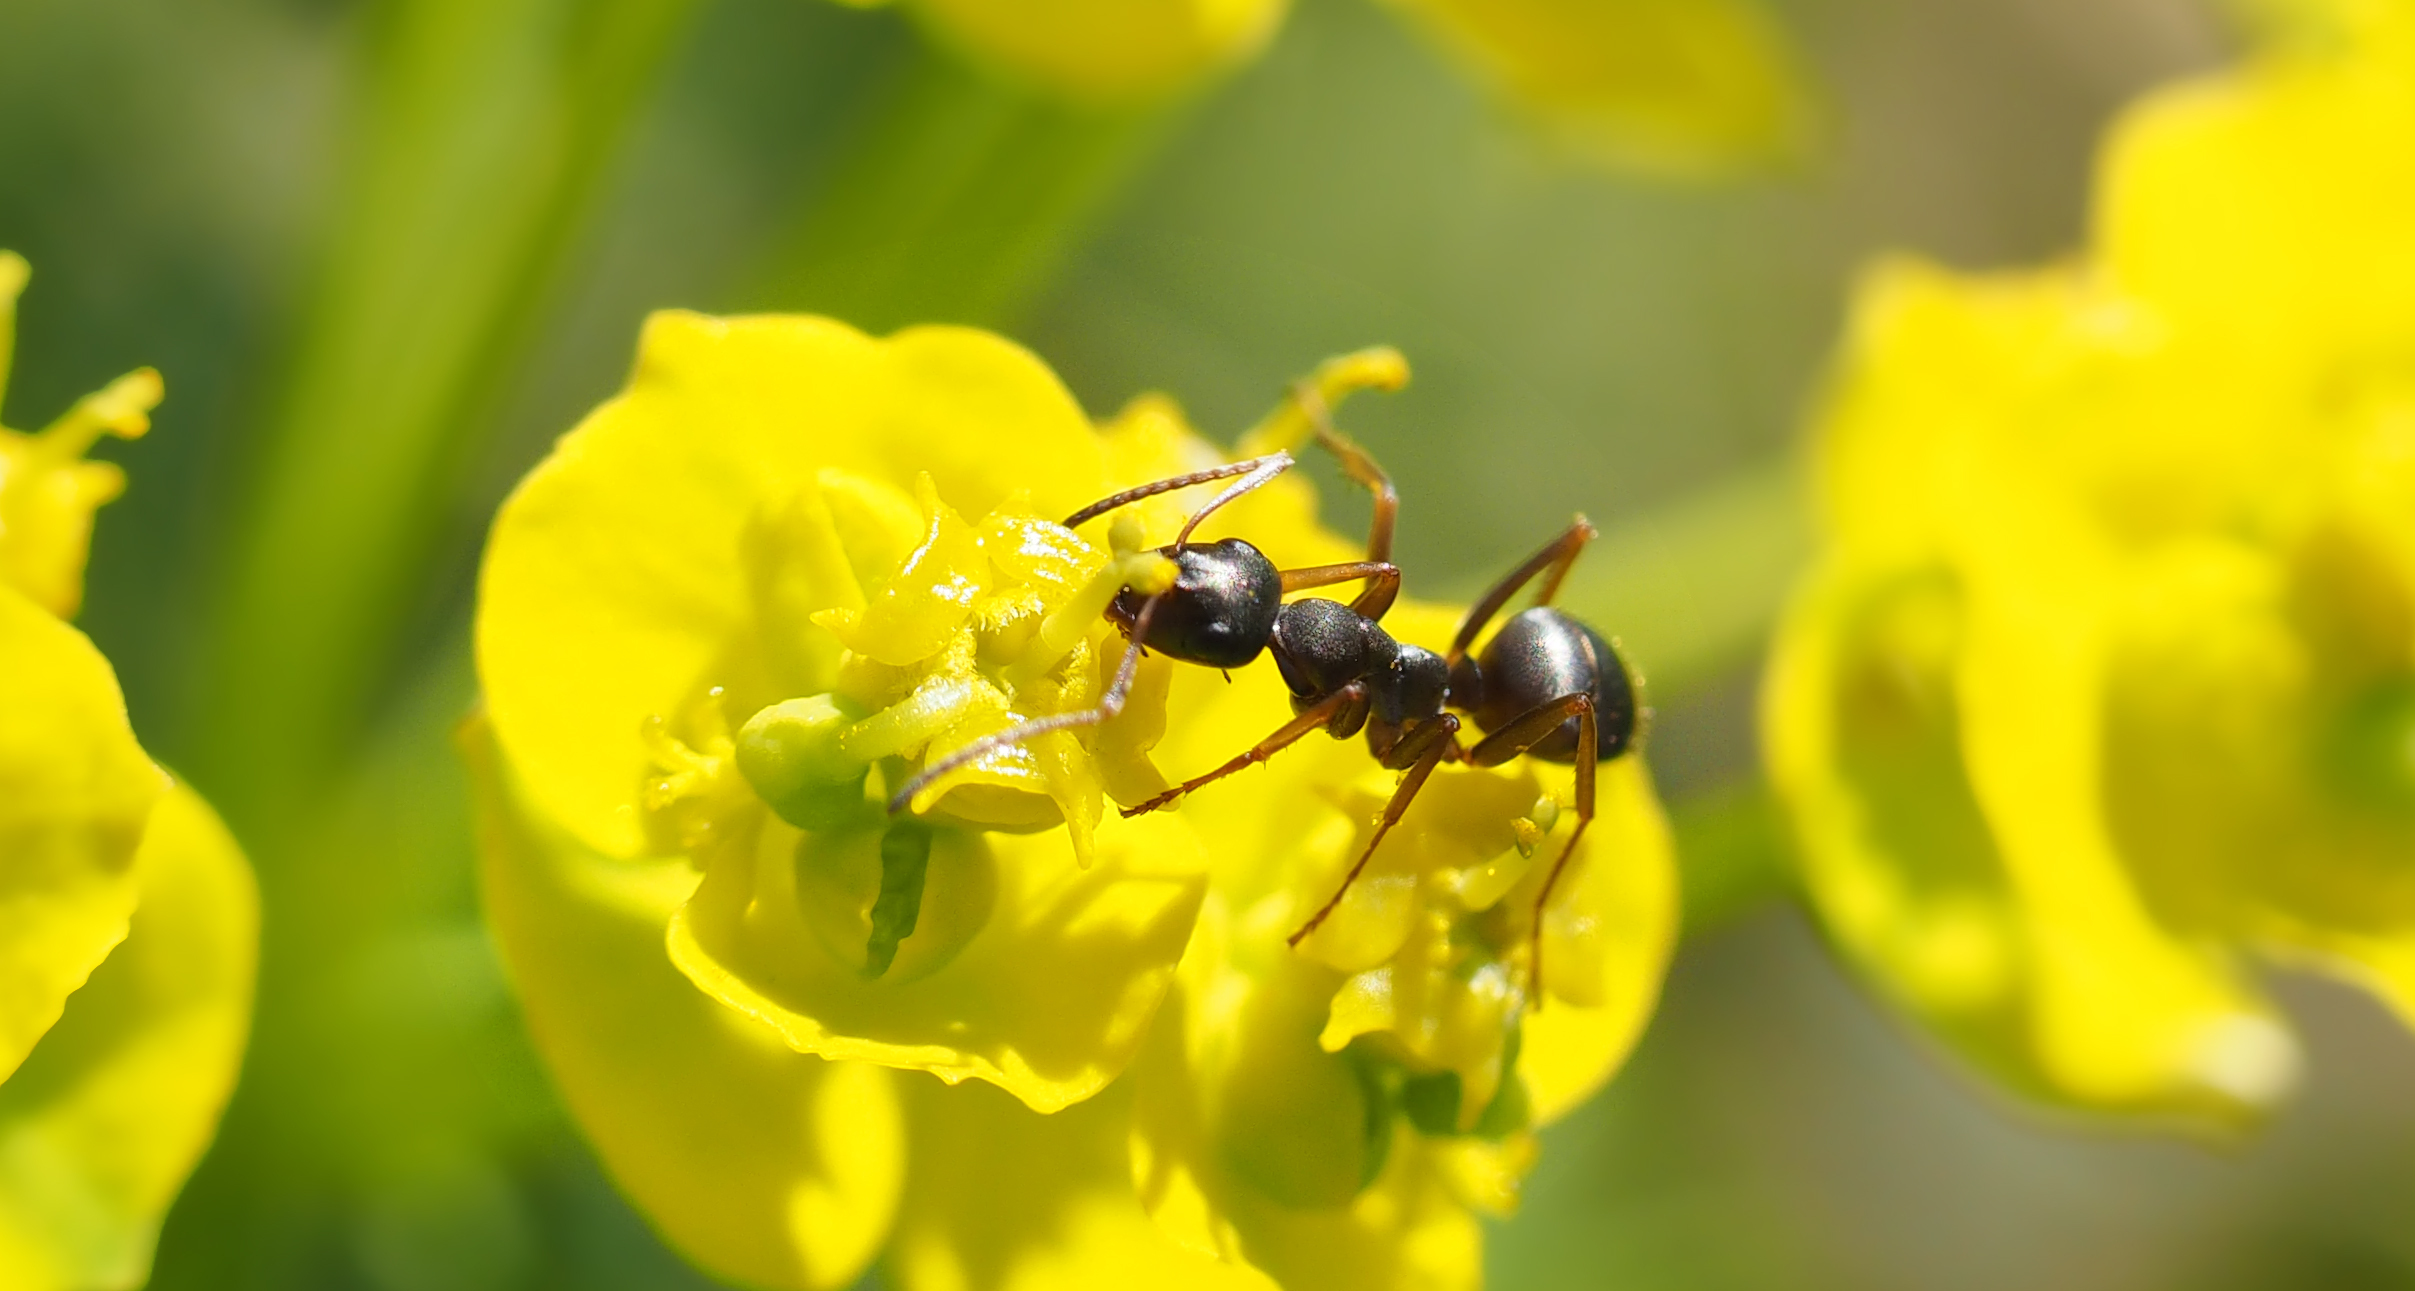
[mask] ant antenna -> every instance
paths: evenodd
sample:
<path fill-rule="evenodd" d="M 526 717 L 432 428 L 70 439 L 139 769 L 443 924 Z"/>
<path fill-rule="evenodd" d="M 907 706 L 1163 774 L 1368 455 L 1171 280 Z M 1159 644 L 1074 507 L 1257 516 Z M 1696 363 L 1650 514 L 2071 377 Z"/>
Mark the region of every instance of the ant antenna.
<path fill-rule="evenodd" d="M 1101 724 L 1119 714 L 1128 698 L 1151 618 L 1169 593 L 1161 592 L 1148 597 L 1135 619 L 1130 641 L 1110 685 L 1095 707 L 1036 719 L 1009 728 L 963 746 L 936 763 L 926 766 L 888 799 L 887 810 L 892 815 L 905 811 L 917 794 L 941 777 L 1003 749 L 1056 731 Z"/>
<path fill-rule="evenodd" d="M 1191 534 L 1201 522 L 1217 510 L 1269 482 L 1293 464 L 1293 460 L 1287 452 L 1279 452 L 1266 458 L 1253 459 L 1261 464 L 1223 490 L 1190 516 L 1172 544 L 1175 554 L 1183 551 Z"/>
<path fill-rule="evenodd" d="M 1119 714 L 1127 700 L 1152 618 L 1170 594 L 1171 589 L 1150 595 L 1135 617 L 1129 633 L 1130 641 L 1111 683 L 1095 707 L 1031 720 L 972 742 L 920 771 L 888 799 L 887 810 L 894 815 L 907 809 L 915 796 L 941 777 L 1003 749 L 1057 731 L 1102 724 Z M 1079 510 L 1062 523 L 1068 530 L 1130 503 L 1195 485 L 1222 479 L 1236 480 L 1189 517 L 1171 548 L 1178 555 L 1195 527 L 1217 510 L 1269 482 L 1295 463 L 1289 452 L 1281 451 L 1146 484 L 1112 495 Z"/>
<path fill-rule="evenodd" d="M 1295 463 L 1289 452 L 1279 452 L 1152 482 L 1103 498 L 1068 517 L 1062 525 L 1071 530 L 1099 516 L 1135 502 L 1202 483 L 1239 476 L 1244 477 L 1228 487 L 1191 515 L 1172 546 L 1179 552 L 1196 526 L 1213 512 L 1267 483 Z"/>

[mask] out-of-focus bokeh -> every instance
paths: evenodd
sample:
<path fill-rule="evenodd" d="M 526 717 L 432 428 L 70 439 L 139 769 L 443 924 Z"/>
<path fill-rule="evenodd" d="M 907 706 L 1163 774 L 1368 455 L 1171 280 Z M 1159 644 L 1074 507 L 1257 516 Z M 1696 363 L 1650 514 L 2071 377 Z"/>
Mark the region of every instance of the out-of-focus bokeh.
<path fill-rule="evenodd" d="M 2039 263 L 2080 245 L 2097 132 L 2130 96 L 2228 57 L 2225 14 L 2190 0 L 1793 0 L 1774 9 L 1813 82 L 1817 135 L 1783 168 L 1710 183 L 1617 176 L 1527 127 L 1372 0 L 1305 0 L 1257 63 L 1170 105 L 1100 114 L 1054 107 L 958 67 L 897 15 L 797 0 L 379 5 L 352 0 L 0 0 L 0 242 L 32 261 L 6 415 L 31 426 L 122 370 L 156 365 L 169 390 L 148 438 L 106 448 L 132 480 L 98 530 L 81 624 L 116 664 L 146 746 L 209 794 L 253 849 L 264 892 L 263 991 L 246 1079 L 216 1147 L 168 1221 L 155 1286 L 441 1288 L 702 1286 L 603 1181 L 530 1056 L 471 897 L 467 810 L 448 730 L 472 700 L 464 633 L 477 538 L 508 483 L 623 377 L 640 317 L 654 307 L 819 309 L 878 330 L 931 317 L 998 325 L 1038 349 L 1099 415 L 1148 388 L 1176 394 L 1208 433 L 1231 437 L 1323 355 L 1388 341 L 1417 368 L 1407 392 L 1352 403 L 1348 424 L 1393 470 L 1404 498 L 1399 550 L 1411 593 L 1466 594 L 1583 510 L 1607 530 L 1572 585 L 1571 602 L 1628 645 L 1654 686 L 1653 758 L 1686 847 L 1689 937 L 1638 1057 L 1598 1101 L 1547 1134 L 1523 1214 L 1491 1235 L 1496 1286 L 2247 1289 L 2415 1287 L 2415 1043 L 2368 1000 L 2311 979 L 2276 984 L 2310 1044 L 2308 1087 L 2262 1136 L 2222 1150 L 2059 1125 L 1991 1094 L 1848 983 L 1790 899 L 1751 740 L 1760 641 L 1807 545 L 1795 448 L 1857 266 L 1882 249 L 1913 249 L 1965 269 Z M 390 569 L 280 547 L 273 481 L 312 453 L 363 462 L 362 498 L 407 495 L 392 524 L 416 558 Z M 424 476 L 381 474 L 379 454 L 418 424 L 442 427 Z M 488 61 L 446 57 L 448 23 L 521 23 L 525 42 L 478 42 Z M 403 284 L 342 276 L 363 247 L 379 248 Z M 1364 503 L 1332 486 L 1330 509 L 1350 529 Z M 323 642 L 342 642 L 343 676 L 313 671 Z"/>

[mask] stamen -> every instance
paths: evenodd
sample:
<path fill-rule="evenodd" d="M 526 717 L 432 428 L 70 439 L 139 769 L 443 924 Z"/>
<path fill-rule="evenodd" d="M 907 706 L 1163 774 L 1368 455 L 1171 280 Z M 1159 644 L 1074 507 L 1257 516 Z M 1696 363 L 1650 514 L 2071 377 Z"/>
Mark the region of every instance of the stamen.
<path fill-rule="evenodd" d="M 1145 595 L 1154 595 L 1171 586 L 1178 569 L 1170 559 L 1140 548 L 1142 530 L 1136 518 L 1120 516 L 1110 529 L 1111 560 L 1070 599 L 1045 618 L 1024 652 L 1006 672 L 1008 682 L 1019 687 L 1050 671 L 1086 636 L 1118 594 L 1127 586 Z"/>
<path fill-rule="evenodd" d="M 1330 409 L 1359 390 L 1394 391 L 1406 386 L 1411 373 L 1404 357 L 1394 347 L 1378 346 L 1329 359 L 1308 377 L 1295 384 L 1285 400 L 1240 439 L 1239 452 L 1251 456 L 1296 449 L 1304 445 L 1329 418 Z"/>
<path fill-rule="evenodd" d="M 82 398 L 35 438 L 41 450 L 56 462 L 80 458 L 105 434 L 128 440 L 141 438 L 151 426 L 148 414 L 165 395 L 162 381 L 156 370 L 143 367 L 119 377 L 101 390 Z"/>

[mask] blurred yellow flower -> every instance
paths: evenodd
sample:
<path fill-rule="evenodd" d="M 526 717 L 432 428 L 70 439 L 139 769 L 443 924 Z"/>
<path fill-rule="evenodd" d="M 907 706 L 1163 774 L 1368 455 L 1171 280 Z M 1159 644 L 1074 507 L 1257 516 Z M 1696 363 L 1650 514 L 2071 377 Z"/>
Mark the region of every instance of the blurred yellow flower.
<path fill-rule="evenodd" d="M 250 1010 L 258 915 L 250 873 L 234 843 L 200 799 L 152 764 L 135 742 L 113 671 L 91 642 L 58 616 L 77 602 L 92 511 L 119 489 L 117 468 L 79 461 L 80 452 L 103 428 L 138 435 L 159 387 L 147 371 L 84 401 L 40 437 L 0 431 L 0 714 L 0 1284 L 30 1290 L 140 1285 L 147 1277 L 160 1220 L 211 1137 L 239 1066 Z M 0 252 L 0 366 L 5 364 L 24 262 Z"/>
<path fill-rule="evenodd" d="M 2094 255 L 2078 266 L 1973 279 L 1898 262 L 1866 284 L 1820 445 L 1830 542 L 1783 624 L 1764 701 L 1769 770 L 1795 818 L 1812 898 L 1847 952 L 1889 993 L 1967 1055 L 2028 1094 L 2064 1104 L 2227 1125 L 2263 1109 L 2289 1088 L 2297 1050 L 2247 975 L 2242 951 L 2325 965 L 2415 1010 L 2415 545 L 2415 173 L 2415 19 L 2404 6 L 2337 6 L 2336 40 L 2288 44 L 2223 77 L 2158 93 L 2123 118 L 2105 155 Z"/>
<path fill-rule="evenodd" d="M 1674 174 L 1696 174 L 1792 157 L 1808 142 L 1811 112 L 1786 38 L 1759 0 L 1390 0 L 1447 55 L 1586 154 L 1617 164 Z M 940 39 L 975 59 L 1071 99 L 1095 104 L 1158 97 L 1257 56 L 1283 21 L 1288 0 L 897 0 Z"/>
<path fill-rule="evenodd" d="M 1784 32 L 1760 0 L 1391 0 L 1457 60 L 1575 149 L 1614 165 L 1683 177 L 1795 159 L 1810 145 L 1814 117 Z"/>
<path fill-rule="evenodd" d="M 922 789 L 894 819 L 882 802 L 930 761 L 1016 722 L 1090 707 L 1123 652 L 1106 600 L 1165 576 L 1149 544 L 1170 541 L 1199 499 L 1161 494 L 1118 511 L 1104 550 L 1051 521 L 1119 488 L 1224 464 L 1166 400 L 1147 397 L 1096 429 L 1035 357 L 986 332 L 916 327 L 883 341 L 815 317 L 712 319 L 673 312 L 650 321 L 630 387 L 561 441 L 498 514 L 483 574 L 477 636 L 486 708 L 466 739 L 481 791 L 487 907 L 543 1055 L 614 1176 L 684 1252 L 720 1274 L 780 1288 L 845 1285 L 878 1254 L 901 1287 L 1315 1283 L 1318 1267 L 1267 1245 L 1286 1232 L 1456 1245 L 1447 1280 L 1474 1277 L 1475 1207 L 1506 1209 L 1532 1147 L 1527 1131 L 1598 1087 L 1641 1027 L 1670 944 L 1675 902 L 1666 832 L 1637 758 L 1605 767 L 1605 812 L 1545 929 L 1555 1004 L 1538 1014 L 1522 994 L 1527 912 L 1544 876 L 1530 858 L 1570 793 L 1566 768 L 1447 769 L 1325 929 L 1291 953 L 1282 939 L 1335 883 L 1387 774 L 1356 745 L 1330 741 L 1198 795 L 1200 809 L 1123 818 L 1102 808 L 1160 794 L 1159 746 L 1194 766 L 1220 761 L 1290 716 L 1272 668 L 1220 676 L 1151 656 L 1118 718 L 994 752 Z M 1222 1164 L 1193 1171 L 1217 1238 L 1136 1181 L 1199 1135 L 1163 1114 L 1168 1090 L 1237 1088 L 1278 1121 L 1321 1124 L 1337 1112 L 1323 1086 L 1229 1077 L 1224 1055 L 1265 1035 L 1297 1062 L 1383 1091 L 1339 1110 L 1356 1137 L 1339 1193 L 1226 1186 Z M 1306 482 L 1285 477 L 1236 500 L 1198 533 L 1244 535 L 1283 567 L 1342 563 L 1363 553 L 1320 527 Z M 1273 1005 L 1159 1021 L 1180 960 L 1186 1000 L 1241 970 L 1245 996 L 1309 1003 L 1304 1031 L 1259 1023 Z M 1379 351 L 1324 370 L 1327 399 L 1406 375 Z M 1356 1164 L 1376 1124 L 1403 1137 L 1398 1177 L 1341 1212 L 1377 1174 Z M 1417 1281 L 1415 1254 L 1363 1273 L 1373 1286 Z M 1404 606 L 1422 636 L 1448 635 L 1447 613 Z M 1247 917 L 1247 968 L 1231 968 L 1229 927 Z M 1117 1080 L 1147 1047 L 1158 1075 Z M 1297 1165 L 1305 1146 L 1268 1138 L 1265 1150 Z M 1403 1228 L 1393 1198 L 1414 1193 L 1419 1220 Z M 1204 904 L 1218 933 L 1193 935 Z"/>

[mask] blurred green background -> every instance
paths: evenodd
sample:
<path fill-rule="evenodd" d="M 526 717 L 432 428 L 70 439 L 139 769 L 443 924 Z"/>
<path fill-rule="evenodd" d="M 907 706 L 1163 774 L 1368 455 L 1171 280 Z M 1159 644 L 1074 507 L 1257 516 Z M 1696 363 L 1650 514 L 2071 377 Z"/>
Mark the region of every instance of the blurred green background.
<path fill-rule="evenodd" d="M 1686 843 L 1689 935 L 1643 1048 L 1603 1098 L 1548 1134 L 1524 1215 L 1493 1233 L 1493 1284 L 1510 1288 L 2373 1288 L 2415 1286 L 2415 1048 L 2369 1001 L 2312 980 L 2278 984 L 2310 1036 L 2310 1086 L 2265 1137 L 2229 1150 L 2099 1136 L 2005 1105 L 1955 1072 L 1845 981 L 1792 904 L 1755 780 L 1751 708 L 1759 635 L 1806 542 L 1793 451 L 1857 264 L 1895 247 L 1975 268 L 2051 259 L 2080 241 L 2095 132 L 2127 96 L 2225 57 L 2219 16 L 2190 0 L 1796 0 L 1780 8 L 1822 95 L 1821 144 L 1792 172 L 1682 188 L 1608 176 L 1555 152 L 1366 0 L 1306 0 L 1267 58 L 1181 104 L 1091 116 L 1039 103 L 947 63 L 893 15 L 790 0 L 0 0 L 0 242 L 32 260 L 7 419 L 33 425 L 126 367 L 156 364 L 170 391 L 149 439 L 109 448 L 133 479 L 99 527 L 83 624 L 116 663 L 146 745 L 217 800 L 255 853 L 268 917 L 255 1050 L 220 1140 L 168 1222 L 155 1286 L 420 1289 L 703 1286 L 615 1197 L 545 1088 L 477 918 L 451 724 L 472 702 L 465 629 L 478 537 L 498 497 L 559 432 L 620 383 L 642 314 L 657 307 L 821 309 L 877 329 L 928 318 L 999 325 L 1038 349 L 1099 415 L 1146 388 L 1174 392 L 1210 434 L 1227 440 L 1323 355 L 1382 341 L 1409 353 L 1416 384 L 1349 413 L 1404 492 L 1400 553 L 1411 594 L 1464 594 L 1583 509 L 1606 528 L 1570 598 L 1639 659 L 1659 705 L 1651 752 Z M 1364 503 L 1330 489 L 1345 530 Z"/>

